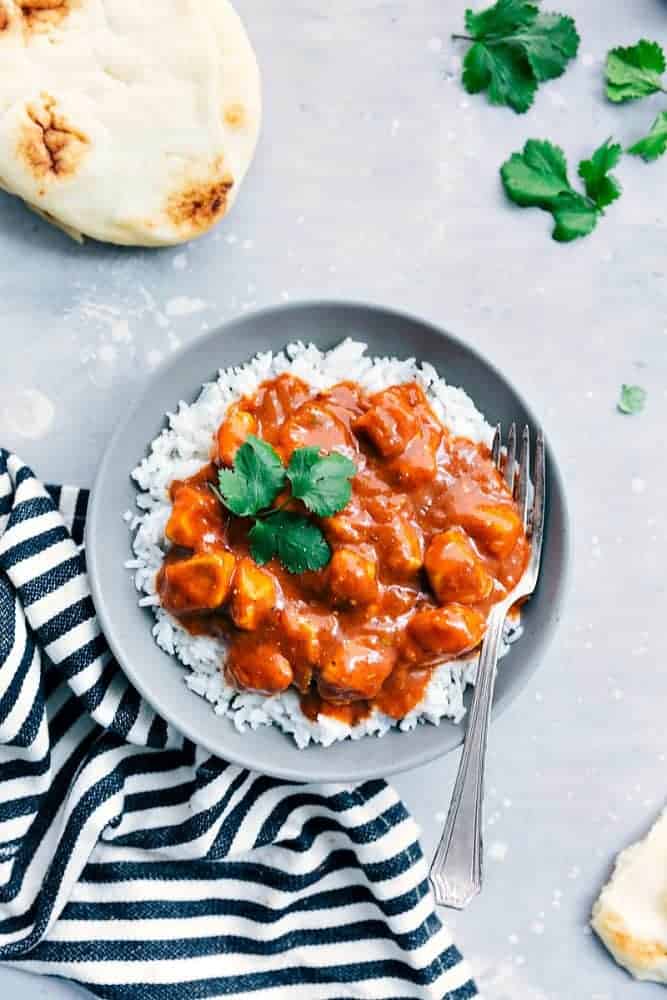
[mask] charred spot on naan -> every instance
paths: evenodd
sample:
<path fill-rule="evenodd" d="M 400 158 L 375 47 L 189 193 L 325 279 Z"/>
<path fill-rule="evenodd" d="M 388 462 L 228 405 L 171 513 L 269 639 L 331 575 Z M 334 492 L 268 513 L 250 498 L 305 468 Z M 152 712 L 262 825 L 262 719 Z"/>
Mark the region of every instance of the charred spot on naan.
<path fill-rule="evenodd" d="M 6 31 L 10 26 L 10 16 L 8 11 L 4 3 L 0 0 L 0 33 Z"/>
<path fill-rule="evenodd" d="M 234 184 L 234 179 L 228 171 L 223 171 L 219 161 L 207 179 L 197 180 L 189 180 L 169 196 L 166 211 L 170 222 L 177 228 L 192 235 L 198 235 L 210 229 L 226 212 L 229 194 Z"/>
<path fill-rule="evenodd" d="M 615 952 L 622 959 L 623 963 L 631 965 L 637 969 L 650 969 L 659 961 L 663 961 L 667 956 L 667 952 L 663 944 L 657 941 L 639 939 L 631 933 L 621 915 L 611 910 L 606 910 L 596 917 L 597 928 L 606 940 L 611 950 Z"/>
<path fill-rule="evenodd" d="M 71 11 L 77 0 L 17 0 L 26 28 L 30 31 L 46 31 L 60 24 Z"/>
<path fill-rule="evenodd" d="M 81 162 L 90 146 L 90 141 L 84 133 L 72 126 L 57 108 L 55 99 L 43 93 L 39 102 L 32 102 L 26 106 L 26 120 L 21 129 L 19 137 L 18 154 L 20 159 L 34 176 L 41 181 L 53 179 L 66 179 L 76 174 Z"/>
<path fill-rule="evenodd" d="M 232 103 L 227 106 L 224 111 L 224 119 L 227 125 L 233 128 L 241 128 L 246 124 L 247 120 L 246 110 L 241 103 Z"/>

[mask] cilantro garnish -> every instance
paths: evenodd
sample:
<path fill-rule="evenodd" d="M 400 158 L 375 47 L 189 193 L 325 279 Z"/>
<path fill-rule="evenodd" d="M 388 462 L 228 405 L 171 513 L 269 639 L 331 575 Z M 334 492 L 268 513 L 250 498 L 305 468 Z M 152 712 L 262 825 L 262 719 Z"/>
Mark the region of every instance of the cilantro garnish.
<path fill-rule="evenodd" d="M 620 412 L 627 415 L 634 415 L 640 413 L 644 408 L 647 396 L 646 390 L 637 385 L 626 385 L 622 385 L 621 392 L 617 407 Z"/>
<path fill-rule="evenodd" d="M 532 105 L 538 84 L 562 76 L 569 61 L 576 56 L 579 45 L 579 36 L 573 18 L 553 13 L 541 13 L 535 0 L 498 0 L 494 5 L 480 12 L 467 10 L 465 16 L 466 34 L 453 37 L 473 42 L 464 59 L 463 84 L 469 93 L 487 92 L 487 97 L 492 104 L 509 106 L 519 113 L 527 111 Z"/>
<path fill-rule="evenodd" d="M 313 522 L 297 514 L 279 511 L 263 520 L 257 520 L 250 533 L 251 551 L 252 557 L 260 566 L 277 557 L 289 572 L 295 574 L 323 569 L 331 559 L 331 550 L 320 528 Z"/>
<path fill-rule="evenodd" d="M 279 456 L 269 444 L 251 434 L 236 454 L 233 470 L 224 469 L 219 472 L 219 489 L 225 504 L 237 516 L 250 516 L 271 505 L 285 484 L 285 471 Z"/>
<path fill-rule="evenodd" d="M 658 158 L 664 154 L 667 149 L 667 112 L 663 111 L 656 118 L 648 134 L 644 137 L 633 144 L 628 150 L 629 153 L 642 157 L 646 162 L 650 162 Z"/>
<path fill-rule="evenodd" d="M 608 53 L 606 63 L 607 97 L 615 103 L 639 99 L 665 90 L 662 81 L 662 75 L 667 67 L 663 50 L 658 43 L 641 39 L 637 44 L 629 47 L 618 47 Z"/>
<path fill-rule="evenodd" d="M 620 145 L 607 141 L 595 151 L 590 160 L 580 161 L 579 174 L 584 181 L 586 190 L 585 195 L 573 188 L 568 177 L 567 164 L 563 150 L 548 141 L 528 140 L 522 152 L 513 154 L 503 165 L 500 172 L 505 191 L 511 200 L 522 207 L 538 207 L 552 214 L 554 221 L 553 239 L 562 242 L 568 242 L 591 233 L 606 207 L 621 194 L 620 183 L 609 173 L 619 161 L 622 151 Z"/>
<path fill-rule="evenodd" d="M 301 500 L 313 513 L 323 517 L 329 517 L 341 510 L 349 503 L 351 496 L 351 480 L 356 470 L 353 462 L 341 454 L 336 452 L 323 456 L 317 448 L 307 447 L 299 449 L 293 453 L 287 472 L 290 482 L 293 496 Z"/>
<path fill-rule="evenodd" d="M 242 517 L 255 517 L 255 522 L 249 534 L 252 556 L 260 566 L 277 557 L 288 571 L 295 574 L 323 568 L 331 559 L 331 551 L 319 526 L 304 515 L 270 507 L 290 483 L 292 498 L 299 499 L 310 511 L 321 517 L 331 516 L 346 507 L 351 497 L 351 479 L 357 471 L 354 462 L 337 452 L 321 456 L 319 449 L 310 447 L 294 450 L 287 470 L 271 444 L 251 435 L 239 449 L 235 457 L 233 469 L 220 470 L 216 492 L 222 503 L 233 513 Z"/>

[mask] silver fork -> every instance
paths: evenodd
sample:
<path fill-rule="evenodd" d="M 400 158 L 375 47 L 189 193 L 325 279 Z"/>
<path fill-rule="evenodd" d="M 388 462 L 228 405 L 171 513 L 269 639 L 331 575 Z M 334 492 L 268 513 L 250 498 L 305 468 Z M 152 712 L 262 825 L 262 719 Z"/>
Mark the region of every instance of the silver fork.
<path fill-rule="evenodd" d="M 538 432 L 535 446 L 534 475 L 531 488 L 530 465 L 530 432 L 527 426 L 523 428 L 518 474 L 516 470 L 517 433 L 513 423 L 509 431 L 504 462 L 501 426 L 497 426 L 493 446 L 493 458 L 498 469 L 504 468 L 504 479 L 519 505 L 525 529 L 531 541 L 531 552 L 527 569 L 516 587 L 491 611 L 479 661 L 477 679 L 462 756 L 451 803 L 443 834 L 432 864 L 430 876 L 437 904 L 458 909 L 464 909 L 482 888 L 483 852 L 482 819 L 486 747 L 497 665 L 506 617 L 513 605 L 534 592 L 539 575 L 544 527 L 546 475 L 545 466 L 545 446 L 542 431 Z"/>

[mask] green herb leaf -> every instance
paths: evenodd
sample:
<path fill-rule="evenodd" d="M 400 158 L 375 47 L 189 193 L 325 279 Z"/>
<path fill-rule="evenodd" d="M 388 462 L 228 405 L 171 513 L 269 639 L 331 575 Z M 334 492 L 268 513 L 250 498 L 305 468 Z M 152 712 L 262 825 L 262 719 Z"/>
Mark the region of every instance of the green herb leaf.
<path fill-rule="evenodd" d="M 664 154 L 667 149 L 667 112 L 662 111 L 658 116 L 653 123 L 650 131 L 646 136 L 635 143 L 627 150 L 631 154 L 641 156 L 646 162 L 650 162 L 658 158 Z"/>
<path fill-rule="evenodd" d="M 285 486 L 286 473 L 279 456 L 269 444 L 251 434 L 239 449 L 236 455 L 233 470 L 224 469 L 219 472 L 219 489 L 225 504 L 237 516 L 250 516 L 271 505 L 278 494 Z"/>
<path fill-rule="evenodd" d="M 465 22 L 469 36 L 465 36 L 474 43 L 465 55 L 463 70 L 463 85 L 469 93 L 485 91 L 491 104 L 508 106 L 519 113 L 525 112 L 532 104 L 539 83 L 561 76 L 578 51 L 579 39 L 574 20 L 558 14 L 540 14 L 538 6 L 529 0 L 498 0 L 494 5 L 480 12 L 466 11 Z"/>
<path fill-rule="evenodd" d="M 663 90 L 662 76 L 666 68 L 665 56 L 659 43 L 641 40 L 636 45 L 628 47 L 618 47 L 608 53 L 606 64 L 607 97 L 615 103 L 639 99 Z"/>
<path fill-rule="evenodd" d="M 579 176 L 584 180 L 587 195 L 595 204 L 600 213 L 619 197 L 622 189 L 618 181 L 609 173 L 618 163 L 622 155 L 622 146 L 608 140 L 594 152 L 590 160 L 581 161 L 579 168 Z"/>
<path fill-rule="evenodd" d="M 321 517 L 330 517 L 347 506 L 351 497 L 351 479 L 356 473 L 355 463 L 336 451 L 323 457 L 317 447 L 298 448 L 293 454 L 287 472 L 292 488 L 292 495 L 303 502 L 309 510 Z"/>
<path fill-rule="evenodd" d="M 562 149 L 547 141 L 527 140 L 522 153 L 514 153 L 502 166 L 500 170 L 503 185 L 510 200 L 523 207 L 538 207 L 553 214 L 554 222 L 553 238 L 559 242 L 568 242 L 587 235 L 594 229 L 605 207 L 621 194 L 620 184 L 608 172 L 620 159 L 621 147 L 609 140 L 594 153 L 590 160 L 582 161 L 579 166 L 579 173 L 586 185 L 586 196 L 573 188 L 569 180 L 566 160 Z"/>
<path fill-rule="evenodd" d="M 499 0 L 494 5 L 479 12 L 468 9 L 465 13 L 465 20 L 466 30 L 476 39 L 482 39 L 489 36 L 502 36 L 529 25 L 535 21 L 539 12 L 538 6 L 531 0 Z"/>
<path fill-rule="evenodd" d="M 572 192 L 559 195 L 552 209 L 555 226 L 551 236 L 558 242 L 570 242 L 591 233 L 597 224 L 598 218 L 598 212 L 590 200 L 577 192 Z"/>
<path fill-rule="evenodd" d="M 639 386 L 635 385 L 627 385 L 623 384 L 621 390 L 621 392 L 617 407 L 620 412 L 627 415 L 634 415 L 640 413 L 644 408 L 647 396 L 646 390 Z"/>
<path fill-rule="evenodd" d="M 547 210 L 551 209 L 559 195 L 572 190 L 567 174 L 567 164 L 563 150 L 547 141 L 528 140 L 521 154 L 515 152 L 501 168 L 501 177 L 506 191 L 511 200 L 522 207 L 539 207 Z"/>
<path fill-rule="evenodd" d="M 256 522 L 249 535 L 252 557 L 260 566 L 277 557 L 289 573 L 296 574 L 323 569 L 331 559 L 331 550 L 321 530 L 315 523 L 300 515 L 288 512 L 279 512 L 264 520 Z"/>

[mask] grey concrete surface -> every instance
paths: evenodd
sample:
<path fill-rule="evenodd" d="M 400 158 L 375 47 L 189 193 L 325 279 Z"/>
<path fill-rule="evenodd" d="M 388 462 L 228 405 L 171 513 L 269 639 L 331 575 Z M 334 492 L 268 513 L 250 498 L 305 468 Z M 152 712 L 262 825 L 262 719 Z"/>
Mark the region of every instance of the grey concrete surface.
<path fill-rule="evenodd" d="M 258 49 L 266 87 L 266 122 L 258 158 L 234 213 L 214 234 L 188 247 L 166 252 L 124 251 L 92 244 L 80 248 L 33 217 L 16 200 L 0 197 L 0 442 L 22 454 L 44 478 L 88 484 L 116 420 L 169 350 L 239 312 L 283 300 L 331 296 L 375 301 L 415 312 L 460 334 L 508 371 L 539 411 L 563 466 L 575 525 L 575 567 L 572 591 L 562 630 L 527 691 L 493 728 L 488 786 L 486 886 L 482 897 L 463 915 L 444 915 L 477 973 L 487 1000 L 621 1000 L 664 996 L 659 986 L 635 985 L 609 958 L 586 929 L 590 907 L 617 851 L 647 828 L 665 803 L 667 678 L 664 645 L 667 478 L 664 456 L 667 397 L 667 211 L 664 198 L 667 159 L 650 167 L 628 157 L 617 170 L 626 191 L 590 238 L 568 247 L 553 243 L 545 214 L 509 207 L 499 188 L 497 166 L 530 136 L 557 140 L 574 162 L 611 134 L 627 143 L 649 125 L 665 98 L 618 109 L 602 97 L 601 66 L 607 48 L 646 36 L 667 41 L 667 5 L 659 0 L 562 0 L 551 5 L 575 14 L 582 37 L 581 56 L 565 77 L 541 89 L 533 111 L 522 117 L 465 94 L 458 83 L 461 48 L 448 37 L 461 26 L 464 1 L 341 0 L 331 8 L 306 0 L 280 5 L 244 0 L 239 5 Z M 422 826 L 426 851 L 432 852 L 451 791 L 457 761 L 452 757 L 396 781 Z M 0 987 L 7 995 L 46 1000 L 80 995 L 72 988 L 0 969 Z M 631 419 L 614 412 L 621 382 L 640 382 L 650 393 L 645 413 Z"/>

